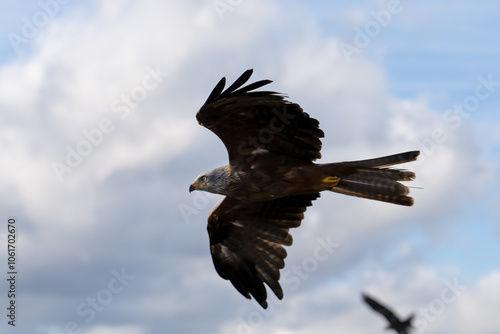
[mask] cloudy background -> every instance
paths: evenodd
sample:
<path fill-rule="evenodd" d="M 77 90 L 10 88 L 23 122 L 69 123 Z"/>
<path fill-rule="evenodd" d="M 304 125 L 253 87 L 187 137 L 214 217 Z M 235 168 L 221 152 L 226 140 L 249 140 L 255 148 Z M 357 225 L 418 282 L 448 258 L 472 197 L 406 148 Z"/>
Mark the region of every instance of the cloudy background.
<path fill-rule="evenodd" d="M 498 177 L 500 161 L 500 63 L 498 3 L 491 1 L 325 1 L 102 1 L 4 1 L 0 13 L 0 192 L 1 200 L 0 275 L 1 333 L 88 334 L 211 333 L 384 333 L 385 320 L 364 306 L 359 294 L 364 290 L 393 307 L 402 317 L 416 311 L 416 333 L 497 333 L 500 326 L 500 238 Z M 324 133 L 322 162 L 363 159 L 417 149 L 422 151 L 419 161 L 404 166 L 418 174 L 411 191 L 416 203 L 411 209 L 326 192 L 308 211 L 301 227 L 291 232 L 294 238 L 282 275 L 284 301 L 271 297 L 268 311 L 245 299 L 214 271 L 208 247 L 206 216 L 222 198 L 201 193 L 188 194 L 188 186 L 199 172 L 227 163 L 225 149 L 216 136 L 196 123 L 194 115 L 222 75 L 232 82 L 247 68 L 254 68 L 253 80 L 273 79 L 270 89 L 283 92 L 321 122 Z M 7 219 L 16 218 L 17 254 L 17 328 L 7 325 Z M 73 151 L 84 152 L 78 159 Z"/>

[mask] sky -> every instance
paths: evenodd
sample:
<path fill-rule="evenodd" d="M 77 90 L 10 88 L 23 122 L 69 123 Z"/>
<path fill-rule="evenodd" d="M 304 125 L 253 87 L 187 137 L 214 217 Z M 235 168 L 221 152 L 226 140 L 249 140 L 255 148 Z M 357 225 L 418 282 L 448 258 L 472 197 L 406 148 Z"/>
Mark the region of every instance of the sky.
<path fill-rule="evenodd" d="M 415 333 L 497 334 L 500 323 L 500 221 L 499 196 L 500 149 L 500 70 L 499 3 L 494 1 L 296 1 L 229 0 L 189 1 L 94 1 L 43 0 L 17 2 L 4 0 L 0 14 L 0 194 L 1 198 L 0 265 L 4 279 L 0 280 L 1 333 L 63 334 L 248 333 L 278 334 L 321 333 L 384 334 L 385 320 L 362 303 L 362 291 L 389 305 L 403 318 L 415 313 Z M 195 122 L 195 114 L 223 75 L 231 82 L 248 68 L 254 68 L 253 80 L 272 79 L 269 89 L 284 93 L 318 121 L 324 133 L 321 163 L 365 159 L 412 150 L 421 150 L 419 160 L 402 166 L 418 175 L 410 185 L 415 206 L 403 207 L 325 192 L 307 211 L 301 226 L 291 231 L 294 240 L 280 276 L 285 297 L 278 301 L 269 290 L 269 308 L 264 310 L 253 300 L 244 299 L 229 283 L 218 276 L 212 264 L 206 229 L 207 216 L 223 197 L 187 190 L 198 173 L 228 163 L 225 148 L 215 135 Z M 7 245 L 15 237 L 14 276 L 10 273 Z M 15 327 L 8 323 L 11 303 L 15 302 Z"/>

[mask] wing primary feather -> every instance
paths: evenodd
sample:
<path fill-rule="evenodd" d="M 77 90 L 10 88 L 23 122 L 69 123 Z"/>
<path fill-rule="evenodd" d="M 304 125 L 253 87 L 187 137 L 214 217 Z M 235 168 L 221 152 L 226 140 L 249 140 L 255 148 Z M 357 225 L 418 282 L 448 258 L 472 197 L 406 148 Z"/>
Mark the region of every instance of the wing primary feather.
<path fill-rule="evenodd" d="M 251 76 L 253 72 L 253 69 L 249 69 L 244 72 L 241 76 L 220 95 L 220 97 L 223 97 L 229 95 L 235 90 L 243 85 Z"/>
<path fill-rule="evenodd" d="M 272 80 L 261 80 L 259 81 L 258 81 L 243 87 L 233 92 L 233 94 L 239 94 L 248 92 L 256 89 L 268 84 L 272 83 Z M 278 93 L 272 92 L 265 92 L 263 93 L 270 94 L 276 94 Z M 258 92 L 261 93 L 263 92 Z"/>
<path fill-rule="evenodd" d="M 226 80 L 226 79 L 227 78 L 223 77 L 214 88 L 212 91 L 204 104 L 206 105 L 207 104 L 214 101 L 222 92 L 225 86 Z"/>

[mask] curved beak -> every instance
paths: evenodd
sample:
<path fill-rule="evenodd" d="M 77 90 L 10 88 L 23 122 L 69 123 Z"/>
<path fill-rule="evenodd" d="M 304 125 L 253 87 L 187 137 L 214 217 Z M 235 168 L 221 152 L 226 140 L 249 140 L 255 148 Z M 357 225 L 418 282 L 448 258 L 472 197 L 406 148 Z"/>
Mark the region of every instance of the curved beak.
<path fill-rule="evenodd" d="M 192 184 L 191 184 L 189 188 L 189 192 L 191 193 L 192 191 L 196 190 L 196 186 Z"/>

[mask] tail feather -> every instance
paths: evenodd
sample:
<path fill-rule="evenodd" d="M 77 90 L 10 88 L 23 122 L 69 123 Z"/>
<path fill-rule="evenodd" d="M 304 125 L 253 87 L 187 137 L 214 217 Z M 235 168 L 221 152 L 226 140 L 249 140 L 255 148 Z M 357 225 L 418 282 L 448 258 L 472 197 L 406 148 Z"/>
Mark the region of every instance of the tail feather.
<path fill-rule="evenodd" d="M 339 182 L 338 186 L 331 188 L 331 191 L 347 195 L 359 197 L 369 199 L 392 203 L 395 204 L 407 206 L 412 206 L 414 202 L 413 198 L 405 195 L 392 195 L 380 193 L 373 189 L 368 186 L 356 184 L 347 184 Z"/>
<path fill-rule="evenodd" d="M 412 197 L 407 196 L 409 189 L 398 181 L 410 181 L 415 178 L 415 174 L 409 171 L 397 169 L 383 168 L 379 168 L 416 160 L 420 151 L 412 151 L 399 154 L 373 159 L 349 162 L 341 163 L 344 165 L 353 168 L 355 172 L 340 176 L 340 180 L 336 186 L 330 188 L 331 191 L 343 194 L 381 201 L 407 206 L 411 206 L 414 202 Z"/>
<path fill-rule="evenodd" d="M 421 151 L 410 151 L 401 153 L 382 157 L 371 159 L 354 161 L 346 162 L 342 163 L 348 166 L 359 167 L 372 167 L 370 168 L 376 167 L 380 168 L 381 167 L 385 167 L 408 162 L 415 161 L 419 155 Z"/>
<path fill-rule="evenodd" d="M 412 321 L 413 321 L 415 315 L 413 314 L 411 314 L 404 322 L 404 324 L 408 327 L 413 327 Z"/>
<path fill-rule="evenodd" d="M 366 168 L 362 167 L 360 168 L 356 167 L 356 173 L 350 176 L 349 179 L 354 182 L 368 179 L 372 177 L 375 178 L 379 178 L 387 180 L 400 181 L 411 181 L 415 178 L 415 174 L 410 171 L 398 169 L 382 168 Z"/>

